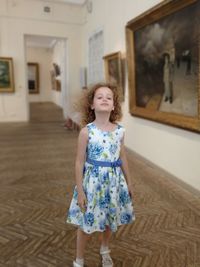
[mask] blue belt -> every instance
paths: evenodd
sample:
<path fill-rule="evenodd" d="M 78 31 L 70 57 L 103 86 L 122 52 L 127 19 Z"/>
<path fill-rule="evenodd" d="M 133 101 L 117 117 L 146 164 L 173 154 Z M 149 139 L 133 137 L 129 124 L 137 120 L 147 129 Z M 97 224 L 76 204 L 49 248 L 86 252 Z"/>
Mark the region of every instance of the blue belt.
<path fill-rule="evenodd" d="M 87 159 L 86 161 L 90 164 L 97 166 L 104 167 L 119 167 L 123 164 L 122 163 L 121 159 L 117 159 L 119 160 L 113 162 L 103 161 L 99 161 L 88 158 Z"/>

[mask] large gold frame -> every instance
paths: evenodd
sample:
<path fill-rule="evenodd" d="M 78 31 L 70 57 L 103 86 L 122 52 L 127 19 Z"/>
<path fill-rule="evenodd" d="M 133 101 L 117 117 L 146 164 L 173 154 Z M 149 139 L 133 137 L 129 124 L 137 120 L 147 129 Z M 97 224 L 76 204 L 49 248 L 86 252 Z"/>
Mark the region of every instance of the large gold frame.
<path fill-rule="evenodd" d="M 197 44 L 198 56 L 194 59 L 198 62 L 197 66 L 197 87 L 197 97 L 194 98 L 197 104 L 197 114 L 194 116 L 188 116 L 188 115 L 169 112 L 164 112 L 157 109 L 159 108 L 154 108 L 154 105 L 148 105 L 144 107 L 137 105 L 137 95 L 138 91 L 137 85 L 136 74 L 138 71 L 136 61 L 136 35 L 137 31 L 140 31 L 153 24 L 158 23 L 170 15 L 182 10 L 184 8 L 190 8 L 193 4 L 197 6 L 200 12 L 198 0 L 169 0 L 165 1 L 132 20 L 127 23 L 126 28 L 127 59 L 128 67 L 129 96 L 129 110 L 132 115 L 137 116 L 159 122 L 182 128 L 193 131 L 200 132 L 200 69 L 199 65 L 200 59 L 200 36 L 199 38 L 200 31 L 198 27 L 198 39 Z M 188 32 L 188 38 L 190 38 L 190 32 Z M 188 20 L 187 16 L 185 20 Z M 199 19 L 197 15 L 197 20 Z M 146 78 L 144 75 L 144 79 Z"/>

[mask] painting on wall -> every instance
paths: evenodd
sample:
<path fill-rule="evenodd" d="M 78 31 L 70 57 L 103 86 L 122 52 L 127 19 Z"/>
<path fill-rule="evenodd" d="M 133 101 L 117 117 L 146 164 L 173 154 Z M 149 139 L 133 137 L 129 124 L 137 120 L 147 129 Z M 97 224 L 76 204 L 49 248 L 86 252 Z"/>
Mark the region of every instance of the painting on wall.
<path fill-rule="evenodd" d="M 29 94 L 39 94 L 39 64 L 37 63 L 28 63 L 28 86 Z"/>
<path fill-rule="evenodd" d="M 113 84 L 117 85 L 121 93 L 122 99 L 124 95 L 123 81 L 122 64 L 121 53 L 119 52 L 114 52 L 116 53 L 109 54 L 103 57 L 104 61 L 105 69 L 105 73 L 106 81 Z"/>
<path fill-rule="evenodd" d="M 53 65 L 54 71 L 56 76 L 60 76 L 61 72 L 60 67 L 57 63 L 53 63 Z"/>
<path fill-rule="evenodd" d="M 10 93 L 14 92 L 14 75 L 13 66 L 13 62 L 12 58 L 8 57 L 0 57 L 0 93 L 5 92 L 3 93 L 7 92 Z"/>
<path fill-rule="evenodd" d="M 50 71 L 51 83 L 51 88 L 52 90 L 56 90 L 56 75 L 54 70 L 52 70 Z"/>
<path fill-rule="evenodd" d="M 180 0 L 174 1 L 170 0 L 162 3 L 127 23 L 126 28 L 127 52 L 128 73 L 129 87 L 129 108 L 132 115 L 139 116 L 148 119 L 194 131 L 200 132 L 200 90 L 199 81 L 200 38 L 199 34 L 200 30 L 200 2 L 196 0 Z"/>
<path fill-rule="evenodd" d="M 61 80 L 56 78 L 56 91 L 59 91 L 60 93 L 61 89 Z"/>

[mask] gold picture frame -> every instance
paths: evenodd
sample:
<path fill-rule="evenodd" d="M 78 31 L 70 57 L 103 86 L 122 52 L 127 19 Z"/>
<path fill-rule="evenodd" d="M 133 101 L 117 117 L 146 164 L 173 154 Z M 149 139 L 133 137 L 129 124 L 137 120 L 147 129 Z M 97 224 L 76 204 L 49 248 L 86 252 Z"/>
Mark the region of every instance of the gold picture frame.
<path fill-rule="evenodd" d="M 39 94 L 39 65 L 38 63 L 28 62 L 28 88 L 29 94 Z"/>
<path fill-rule="evenodd" d="M 0 57 L 0 93 L 12 93 L 15 91 L 14 80 L 14 74 L 13 63 L 13 59 L 10 57 Z"/>
<path fill-rule="evenodd" d="M 166 0 L 127 23 L 126 28 L 127 61 L 128 65 L 129 97 L 129 110 L 132 115 L 162 123 L 193 131 L 200 132 L 200 49 L 199 22 L 200 2 L 196 0 Z"/>
<path fill-rule="evenodd" d="M 123 80 L 122 63 L 122 59 L 121 52 L 119 51 L 117 52 L 106 55 L 103 57 L 104 61 L 105 71 L 105 77 L 107 82 L 117 85 L 117 88 L 118 86 L 122 98 L 124 98 L 124 91 Z"/>

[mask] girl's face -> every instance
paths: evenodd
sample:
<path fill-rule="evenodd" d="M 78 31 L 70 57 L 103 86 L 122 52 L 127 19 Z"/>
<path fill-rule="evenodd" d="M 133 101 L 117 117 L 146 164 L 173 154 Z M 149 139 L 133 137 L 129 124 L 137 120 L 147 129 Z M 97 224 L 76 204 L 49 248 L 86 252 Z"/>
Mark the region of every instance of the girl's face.
<path fill-rule="evenodd" d="M 91 108 L 95 110 L 95 112 L 111 112 L 114 108 L 113 92 L 107 87 L 101 87 L 96 90 Z"/>

